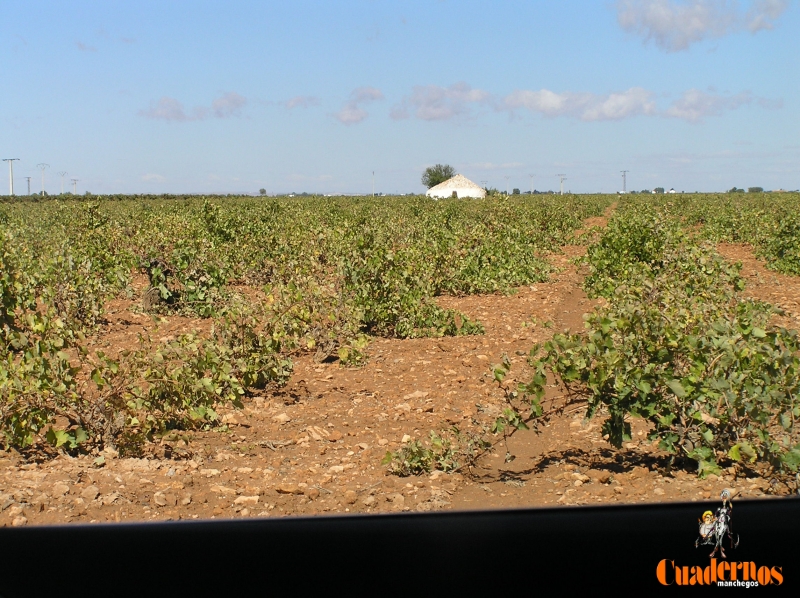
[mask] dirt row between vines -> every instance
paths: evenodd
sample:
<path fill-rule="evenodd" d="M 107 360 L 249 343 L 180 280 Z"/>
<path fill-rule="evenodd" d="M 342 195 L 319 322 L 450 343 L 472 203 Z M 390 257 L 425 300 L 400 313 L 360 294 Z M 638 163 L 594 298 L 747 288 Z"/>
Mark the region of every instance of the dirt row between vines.
<path fill-rule="evenodd" d="M 503 390 L 491 379 L 490 366 L 508 354 L 515 380 L 526 380 L 526 354 L 534 343 L 549 339 L 554 332 L 583 329 L 583 315 L 598 303 L 587 298 L 581 288 L 583 276 L 569 260 L 585 251 L 585 246 L 574 245 L 551 257 L 559 271 L 547 282 L 520 288 L 515 294 L 440 298 L 441 305 L 456 308 L 484 324 L 487 333 L 480 336 L 405 340 L 373 339 L 366 366 L 354 370 L 315 362 L 308 356 L 297 360 L 290 383 L 282 391 L 248 399 L 243 410 L 221 410 L 229 432 L 202 432 L 170 437 L 155 446 L 152 458 L 121 458 L 107 450 L 103 466 L 94 465 L 98 455 L 62 456 L 42 463 L 27 463 L 15 452 L 0 453 L 0 525 L 32 525 L 89 522 L 258 517 L 344 513 L 366 513 L 699 500 L 717 497 L 722 488 L 731 487 L 745 496 L 786 495 L 791 489 L 754 475 L 736 478 L 732 472 L 702 480 L 689 471 L 658 472 L 665 456 L 646 440 L 646 425 L 633 421 L 633 440 L 618 451 L 602 439 L 598 420 L 584 422 L 581 409 L 557 417 L 539 433 L 522 430 L 505 442 L 490 436 L 495 445 L 472 470 L 405 477 L 388 474 L 380 459 L 412 439 L 426 439 L 430 431 L 454 427 L 475 433 L 492 423 L 504 406 Z M 108 322 L 94 345 L 114 350 L 133 342 L 140 331 L 165 340 L 182 332 L 207 329 L 209 322 L 176 317 L 154 318 L 135 312 L 134 302 L 118 300 L 109 306 Z M 749 291 L 786 309 L 786 321 L 800 328 L 800 281 L 767 272 L 745 246 L 721 246 L 722 254 L 744 262 Z M 605 217 L 587 220 L 586 228 L 605 225 Z M 547 399 L 558 400 L 558 390 L 550 387 Z M 506 451 L 516 458 L 506 463 Z"/>

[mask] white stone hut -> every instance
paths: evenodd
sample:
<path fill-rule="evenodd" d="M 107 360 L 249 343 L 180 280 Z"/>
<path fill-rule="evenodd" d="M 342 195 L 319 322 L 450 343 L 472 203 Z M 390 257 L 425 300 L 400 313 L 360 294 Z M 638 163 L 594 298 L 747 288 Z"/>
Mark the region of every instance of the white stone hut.
<path fill-rule="evenodd" d="M 460 198 L 485 198 L 487 192 L 482 188 L 462 175 L 459 174 L 429 189 L 426 194 L 427 196 L 435 199 L 455 197 Z"/>

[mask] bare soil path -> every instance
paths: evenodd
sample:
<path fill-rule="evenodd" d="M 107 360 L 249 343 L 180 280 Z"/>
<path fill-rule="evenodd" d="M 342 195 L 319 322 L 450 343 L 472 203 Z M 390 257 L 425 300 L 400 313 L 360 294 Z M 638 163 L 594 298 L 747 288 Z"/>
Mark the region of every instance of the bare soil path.
<path fill-rule="evenodd" d="M 786 314 L 775 317 L 775 323 L 781 326 L 792 329 L 800 329 L 800 277 L 782 274 L 768 269 L 762 261 L 755 257 L 753 248 L 748 244 L 737 244 L 719 243 L 716 248 L 722 256 L 731 261 L 742 263 L 741 274 L 747 283 L 745 294 L 752 298 L 767 302 L 783 310 Z"/>
<path fill-rule="evenodd" d="M 491 379 L 490 366 L 507 354 L 513 363 L 512 376 L 525 379 L 525 356 L 533 344 L 566 329 L 581 330 L 584 314 L 595 307 L 580 288 L 583 276 L 569 260 L 586 249 L 576 244 L 551 257 L 560 271 L 547 282 L 521 288 L 511 295 L 440 297 L 441 305 L 459 309 L 485 324 L 485 336 L 405 340 L 374 339 L 370 347 L 368 364 L 355 370 L 314 362 L 309 356 L 299 359 L 287 388 L 250 399 L 243 410 L 221 410 L 229 432 L 194 433 L 166 438 L 148 459 L 121 458 L 108 451 L 101 467 L 95 464 L 96 455 L 67 456 L 42 463 L 26 463 L 16 452 L 0 453 L 0 525 L 243 517 L 355 512 L 418 511 L 447 508 L 463 509 L 703 499 L 717 496 L 722 487 L 734 487 L 747 497 L 790 492 L 761 478 L 734 478 L 731 474 L 700 480 L 687 471 L 664 477 L 654 469 L 661 454 L 645 440 L 642 422 L 634 422 L 634 440 L 618 452 L 602 439 L 597 420 L 585 424 L 582 412 L 564 413 L 538 434 L 522 431 L 510 437 L 507 450 L 517 458 L 505 464 L 506 447 L 500 437 L 472 471 L 401 478 L 387 473 L 380 462 L 385 452 L 399 449 L 409 438 L 426 438 L 430 431 L 456 426 L 461 430 L 478 432 L 491 424 L 504 406 L 503 392 Z M 96 341 L 97 347 L 119 348 L 145 330 L 157 338 L 208 328 L 203 320 L 143 317 L 132 311 L 132 302 L 118 301 L 112 307 L 107 328 Z M 797 319 L 800 281 L 789 279 L 769 287 L 772 275 L 738 248 L 746 272 L 760 276 L 752 292 L 772 295 L 785 291 L 787 314 Z M 589 219 L 586 228 L 605 225 L 605 218 Z"/>

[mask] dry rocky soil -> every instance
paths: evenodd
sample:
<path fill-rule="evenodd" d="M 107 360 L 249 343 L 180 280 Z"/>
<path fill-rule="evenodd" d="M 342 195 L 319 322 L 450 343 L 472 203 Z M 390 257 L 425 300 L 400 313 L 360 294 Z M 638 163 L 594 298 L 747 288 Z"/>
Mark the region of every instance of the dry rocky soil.
<path fill-rule="evenodd" d="M 490 367 L 505 354 L 512 360 L 511 376 L 525 381 L 527 353 L 534 343 L 546 340 L 556 331 L 583 329 L 583 315 L 597 305 L 581 289 L 582 274 L 570 260 L 586 248 L 575 244 L 552 256 L 558 271 L 548 282 L 518 289 L 514 294 L 440 298 L 441 305 L 457 308 L 485 325 L 486 335 L 408 340 L 373 339 L 365 367 L 350 369 L 315 362 L 309 357 L 298 359 L 289 385 L 279 391 L 248 399 L 243 410 L 221 410 L 229 431 L 195 432 L 163 439 L 147 459 L 123 458 L 107 451 L 102 466 L 95 463 L 97 455 L 71 456 L 63 454 L 49 461 L 28 463 L 15 452 L 0 453 L 0 525 L 25 525 L 384 512 L 529 507 L 716 499 L 723 488 L 731 488 L 744 497 L 781 496 L 795 489 L 751 472 L 737 477 L 733 469 L 701 481 L 692 471 L 664 470 L 665 456 L 646 440 L 647 425 L 633 421 L 633 440 L 617 451 L 601 437 L 600 418 L 585 422 L 580 404 L 552 419 L 540 432 L 518 431 L 507 440 L 488 434 L 494 445 L 469 470 L 404 477 L 389 474 L 380 459 L 412 439 L 426 439 L 430 431 L 456 427 L 465 432 L 479 432 L 494 421 L 504 405 L 504 390 L 492 379 Z M 742 262 L 749 294 L 784 308 L 778 324 L 800 329 L 800 279 L 769 272 L 747 246 L 721 245 L 718 250 L 727 258 Z M 208 322 L 183 318 L 154 318 L 138 313 L 133 302 L 119 300 L 109 306 L 106 326 L 96 340 L 97 347 L 120 348 L 146 330 L 156 338 L 168 338 L 181 332 L 208 328 Z M 605 224 L 604 217 L 587 220 L 586 230 Z M 559 401 L 557 386 L 548 391 L 548 400 Z M 506 452 L 516 457 L 507 463 Z"/>

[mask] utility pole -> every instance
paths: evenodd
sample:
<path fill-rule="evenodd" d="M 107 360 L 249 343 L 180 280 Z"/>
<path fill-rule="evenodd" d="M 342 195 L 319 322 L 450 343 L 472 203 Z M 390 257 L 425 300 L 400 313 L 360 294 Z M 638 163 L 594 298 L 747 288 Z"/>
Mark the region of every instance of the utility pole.
<path fill-rule="evenodd" d="M 31 195 L 31 191 L 30 182 L 32 177 L 28 176 L 24 178 L 28 179 L 27 180 L 27 193 L 29 197 Z"/>
<path fill-rule="evenodd" d="M 532 196 L 533 194 L 534 189 L 533 185 L 533 182 L 534 174 L 529 174 L 530 180 L 530 192 Z"/>
<path fill-rule="evenodd" d="M 36 166 L 41 170 L 42 176 L 41 174 L 42 184 L 42 196 L 44 196 L 45 189 L 44 186 L 44 173 L 45 169 L 49 167 L 49 164 L 44 163 L 40 163 Z"/>
<path fill-rule="evenodd" d="M 556 176 L 560 177 L 560 193 L 563 197 L 563 183 L 566 179 L 566 174 L 557 174 Z"/>
<path fill-rule="evenodd" d="M 13 161 L 17 161 L 20 159 L 4 159 L 2 160 L 8 162 L 9 166 L 9 175 L 10 195 L 12 196 L 14 195 L 13 178 Z"/>
<path fill-rule="evenodd" d="M 64 178 L 66 174 L 69 174 L 65 171 L 59 171 L 58 173 L 61 177 L 61 189 L 60 194 L 62 194 L 63 196 L 64 190 Z"/>
<path fill-rule="evenodd" d="M 622 172 L 621 170 L 623 181 L 623 194 L 627 193 L 626 192 L 626 174 L 630 171 L 628 170 L 623 170 Z"/>
<path fill-rule="evenodd" d="M 505 176 L 505 178 L 507 182 L 507 189 L 506 194 L 508 197 L 509 193 L 509 184 L 508 182 L 510 177 L 509 176 Z"/>
<path fill-rule="evenodd" d="M 76 189 L 77 181 L 78 183 L 79 179 L 71 179 L 71 180 L 73 184 L 73 195 L 75 195 L 77 194 Z"/>

